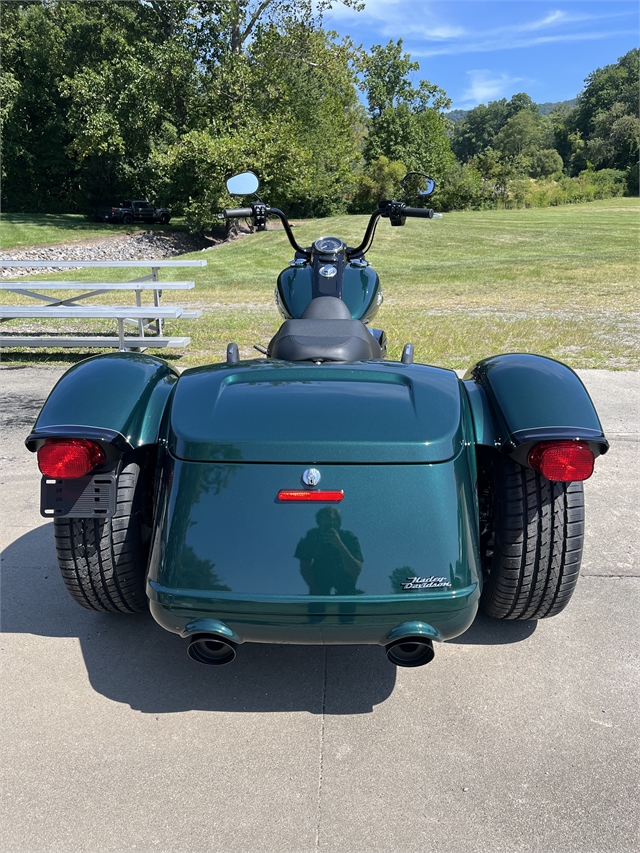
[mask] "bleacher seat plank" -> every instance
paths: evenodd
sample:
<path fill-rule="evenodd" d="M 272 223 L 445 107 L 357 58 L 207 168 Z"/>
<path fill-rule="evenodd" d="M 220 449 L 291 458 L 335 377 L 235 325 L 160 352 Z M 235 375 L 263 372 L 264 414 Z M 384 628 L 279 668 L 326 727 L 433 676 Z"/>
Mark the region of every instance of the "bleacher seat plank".
<path fill-rule="evenodd" d="M 39 347 L 82 348 L 93 347 L 114 348 L 118 349 L 120 342 L 119 337 L 102 337 L 98 336 L 84 337 L 59 337 L 13 336 L 0 336 L 0 348 L 26 348 Z M 151 336 L 140 337 L 126 336 L 124 340 L 128 348 L 166 347 L 175 348 L 183 348 L 188 346 L 191 339 L 187 337 L 167 337 Z"/>
<path fill-rule="evenodd" d="M 182 306 L 106 306 L 102 305 L 80 306 L 64 306 L 56 305 L 39 307 L 8 305 L 0 305 L 0 317 L 7 319 L 30 318 L 38 319 L 57 318 L 102 318 L 111 319 L 162 318 L 179 318 L 183 312 Z"/>

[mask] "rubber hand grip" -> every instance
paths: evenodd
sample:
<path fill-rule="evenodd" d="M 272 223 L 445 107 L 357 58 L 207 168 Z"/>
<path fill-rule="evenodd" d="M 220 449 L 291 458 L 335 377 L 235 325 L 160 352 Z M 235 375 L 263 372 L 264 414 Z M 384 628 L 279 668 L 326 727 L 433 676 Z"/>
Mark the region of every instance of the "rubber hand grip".
<path fill-rule="evenodd" d="M 427 208 L 420 208 L 406 207 L 402 210 L 402 214 L 408 217 L 425 218 L 433 218 L 434 213 L 433 209 Z"/>
<path fill-rule="evenodd" d="M 249 207 L 245 208 L 229 209 L 224 209 L 223 212 L 224 218 L 228 219 L 233 218 L 239 218 L 250 217 L 252 214 L 252 209 Z"/>

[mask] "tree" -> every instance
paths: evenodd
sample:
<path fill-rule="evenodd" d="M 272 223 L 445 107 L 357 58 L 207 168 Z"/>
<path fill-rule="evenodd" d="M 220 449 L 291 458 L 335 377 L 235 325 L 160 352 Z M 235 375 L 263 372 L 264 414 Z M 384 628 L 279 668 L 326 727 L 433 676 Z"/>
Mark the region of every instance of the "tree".
<path fill-rule="evenodd" d="M 640 138 L 640 120 L 638 116 L 628 113 L 626 105 L 621 102 L 616 102 L 607 110 L 602 110 L 594 115 L 592 121 L 593 132 L 586 145 L 587 155 L 596 167 L 620 169 L 624 169 L 636 162 Z"/>
<path fill-rule="evenodd" d="M 532 177 L 537 178 L 546 177 L 563 171 L 563 159 L 555 149 L 550 148 L 536 151 L 532 158 L 530 173 Z"/>
<path fill-rule="evenodd" d="M 492 145 L 502 156 L 514 158 L 521 156 L 531 156 L 541 148 L 544 134 L 544 129 L 542 123 L 542 116 L 536 117 L 531 111 L 522 110 L 510 118 L 494 138 Z"/>
<path fill-rule="evenodd" d="M 382 156 L 368 165 L 366 173 L 358 176 L 355 192 L 350 207 L 351 213 L 370 213 L 377 207 L 379 200 L 398 198 L 401 192 L 401 182 L 407 172 L 405 164 L 399 161 L 390 161 L 386 156 Z"/>
<path fill-rule="evenodd" d="M 224 135 L 213 137 L 208 131 L 192 131 L 184 135 L 165 153 L 156 153 L 155 173 L 161 175 L 167 194 L 177 203 L 192 230 L 201 231 L 209 230 L 218 223 L 217 213 L 230 202 L 225 186 L 225 175 L 250 169 L 261 177 L 261 192 L 275 207 L 304 197 L 306 192 L 305 177 L 308 171 L 309 155 L 297 142 L 289 124 L 276 117 L 268 122 L 262 121 L 245 127 L 242 133 L 231 131 Z"/>
<path fill-rule="evenodd" d="M 295 152 L 306 145 L 306 163 L 313 162 L 318 184 L 324 181 L 323 209 L 327 209 L 329 196 L 341 196 L 352 165 L 358 102 L 348 58 L 354 46 L 337 44 L 321 30 L 322 14 L 337 1 L 358 9 L 358 0 L 160 0 L 90 3 L 49 0 L 42 3 L 3 4 L 2 48 L 3 194 L 5 209 L 42 210 L 90 210 L 96 202 L 170 187 L 164 155 L 191 133 L 207 133 L 213 140 L 254 133 L 258 123 L 283 129 Z M 300 60 L 285 65 L 268 44 L 267 31 L 287 41 L 287 52 L 298 52 Z M 316 106 L 316 131 L 304 107 L 305 99 Z M 335 114 L 334 135 L 327 134 L 329 113 Z M 332 140 L 323 147 L 319 138 L 322 132 Z"/>
<path fill-rule="evenodd" d="M 259 28 L 249 53 L 252 84 L 251 108 L 263 121 L 278 113 L 285 114 L 297 141 L 309 154 L 306 197 L 288 208 L 297 215 L 328 215 L 344 209 L 345 199 L 352 185 L 354 168 L 359 160 L 357 126 L 363 122 L 362 108 L 358 100 L 353 66 L 354 48 L 350 40 L 337 41 L 336 34 L 302 24 L 293 24 L 280 31 L 271 25 Z"/>
<path fill-rule="evenodd" d="M 418 63 L 411 61 L 409 54 L 403 53 L 401 38 L 396 42 L 390 41 L 386 46 L 374 45 L 369 55 L 364 56 L 360 64 L 362 76 L 361 87 L 366 94 L 370 116 L 368 131 L 363 151 L 366 164 L 370 164 L 382 157 L 403 162 L 408 169 L 428 172 L 437 179 L 446 172 L 453 160 L 447 133 L 449 124 L 442 111 L 451 105 L 443 89 L 423 79 L 416 88 L 407 77 L 411 72 L 419 70 Z"/>
<path fill-rule="evenodd" d="M 640 125 L 638 118 L 638 103 L 640 99 L 639 67 L 640 51 L 635 47 L 613 64 L 598 69 L 585 79 L 586 87 L 579 95 L 577 107 L 568 117 L 567 130 L 580 140 L 582 149 L 579 156 L 574 157 L 572 168 L 574 175 L 586 162 L 585 157 L 599 168 L 612 168 L 626 171 L 628 178 L 628 192 L 637 192 Z"/>
<path fill-rule="evenodd" d="M 488 147 L 483 152 L 472 159 L 469 163 L 481 176 L 487 188 L 487 194 L 498 200 L 503 201 L 507 196 L 510 181 L 517 177 L 518 170 L 515 164 L 505 161 L 495 149 Z"/>
<path fill-rule="evenodd" d="M 547 153 L 551 150 L 554 139 L 551 121 L 546 117 L 527 108 L 523 108 L 510 117 L 494 139 L 492 145 L 504 162 L 513 166 L 517 174 L 537 177 L 552 173 L 562 166 L 562 160 L 559 156 L 553 157 Z M 543 156 L 542 151 L 548 152 Z"/>
<path fill-rule="evenodd" d="M 155 144 L 171 127 L 184 129 L 189 101 L 197 96 L 196 58 L 188 36 L 190 4 L 177 0 L 169 5 L 173 18 L 182 14 L 180 28 L 167 39 L 167 17 L 159 18 L 154 7 L 146 3 L 65 3 L 54 0 L 46 4 L 19 4 L 3 13 L 2 41 L 3 69 L 18 84 L 4 125 L 5 176 L 2 199 L 10 209 L 47 210 L 83 208 L 102 197 L 139 190 L 140 171 Z"/>
<path fill-rule="evenodd" d="M 480 105 L 469 111 L 465 118 L 455 124 L 451 145 L 456 156 L 461 162 L 465 162 L 485 151 L 489 147 L 498 147 L 494 141 L 506 124 L 523 111 L 526 123 L 527 117 L 539 115 L 537 107 L 526 93 L 518 93 L 508 101 L 504 98 L 498 101 L 493 101 L 486 105 Z"/>
<path fill-rule="evenodd" d="M 196 0 L 195 7 L 199 16 L 197 45 L 199 63 L 203 73 L 203 81 L 207 91 L 210 114 L 223 118 L 228 125 L 239 128 L 256 91 L 250 66 L 255 56 L 255 45 L 263 31 L 283 33 L 305 28 L 310 31 L 322 30 L 323 14 L 338 3 L 357 10 L 363 8 L 363 3 L 358 0 L 269 0 Z M 279 62 L 273 70 L 281 71 Z"/>
<path fill-rule="evenodd" d="M 618 59 L 617 63 L 600 68 L 590 74 L 585 80 L 586 86 L 578 97 L 578 103 L 573 116 L 573 126 L 587 139 L 593 134 L 595 116 L 611 110 L 615 104 L 622 104 L 624 114 L 637 115 L 640 95 L 639 78 L 639 70 L 640 52 L 638 48 L 634 48 Z"/>

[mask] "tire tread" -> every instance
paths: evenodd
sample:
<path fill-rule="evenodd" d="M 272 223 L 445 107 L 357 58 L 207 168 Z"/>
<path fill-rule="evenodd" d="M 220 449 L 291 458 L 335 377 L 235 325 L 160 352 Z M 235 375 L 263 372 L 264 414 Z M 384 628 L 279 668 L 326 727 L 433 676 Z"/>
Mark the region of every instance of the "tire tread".
<path fill-rule="evenodd" d="M 140 508 L 142 485 L 139 466 L 134 461 L 124 467 L 118 478 L 115 516 L 111 518 L 66 518 L 54 520 L 54 534 L 57 557 L 63 581 L 67 589 L 76 602 L 85 608 L 101 612 L 139 612 L 147 609 L 147 601 L 144 588 L 146 557 L 141 535 Z"/>
<path fill-rule="evenodd" d="M 495 530 L 495 545 L 481 600 L 483 611 L 493 617 L 518 620 L 548 618 L 561 612 L 569 602 L 577 582 L 582 554 L 584 530 L 584 503 L 582 482 L 550 482 L 533 470 L 496 455 L 493 466 L 495 498 L 494 520 Z"/>

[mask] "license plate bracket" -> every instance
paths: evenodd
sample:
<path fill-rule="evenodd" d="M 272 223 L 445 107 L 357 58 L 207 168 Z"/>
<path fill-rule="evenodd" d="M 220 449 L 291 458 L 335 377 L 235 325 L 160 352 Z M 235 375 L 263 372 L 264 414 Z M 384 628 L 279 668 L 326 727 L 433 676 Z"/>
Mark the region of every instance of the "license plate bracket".
<path fill-rule="evenodd" d="M 111 473 L 93 475 L 72 479 L 56 479 L 44 476 L 41 482 L 41 515 L 45 517 L 113 517 L 116 509 L 116 475 Z"/>

